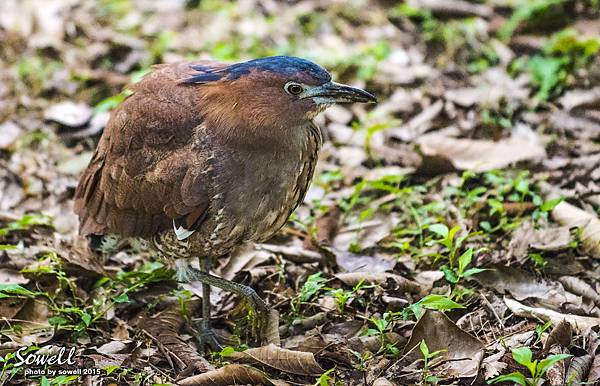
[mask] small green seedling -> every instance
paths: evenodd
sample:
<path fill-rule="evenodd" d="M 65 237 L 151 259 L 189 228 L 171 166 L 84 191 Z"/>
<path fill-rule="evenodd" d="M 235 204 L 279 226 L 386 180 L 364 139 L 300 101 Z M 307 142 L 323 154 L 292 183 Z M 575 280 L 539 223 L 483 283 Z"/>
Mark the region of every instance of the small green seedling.
<path fill-rule="evenodd" d="M 400 312 L 402 318 L 406 320 L 412 314 L 417 318 L 419 318 L 421 314 L 423 309 L 429 309 L 441 311 L 448 311 L 454 309 L 460 309 L 465 307 L 455 302 L 449 298 L 445 296 L 436 294 L 431 294 L 426 296 L 417 302 L 407 307 Z"/>
<path fill-rule="evenodd" d="M 532 360 L 532 353 L 529 347 L 522 347 L 512 350 L 512 356 L 515 361 L 528 369 L 529 371 L 530 378 L 527 378 L 522 372 L 515 372 L 505 375 L 499 376 L 489 381 L 488 384 L 493 384 L 501 382 L 514 382 L 521 386 L 535 386 L 539 385 L 540 380 L 551 367 L 558 362 L 573 356 L 569 354 L 557 354 L 551 355 L 540 361 L 536 360 Z"/>
<path fill-rule="evenodd" d="M 439 382 L 439 378 L 435 376 L 429 375 L 429 367 L 431 360 L 438 356 L 438 355 L 445 350 L 439 350 L 434 352 L 430 352 L 425 340 L 421 340 L 419 345 L 419 349 L 423 355 L 423 360 L 422 379 L 424 384 L 436 384 Z"/>

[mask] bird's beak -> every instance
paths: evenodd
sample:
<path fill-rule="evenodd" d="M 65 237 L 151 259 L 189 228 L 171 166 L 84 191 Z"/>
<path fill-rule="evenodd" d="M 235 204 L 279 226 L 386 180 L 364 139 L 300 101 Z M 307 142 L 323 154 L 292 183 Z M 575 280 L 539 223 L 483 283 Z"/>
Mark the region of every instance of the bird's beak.
<path fill-rule="evenodd" d="M 377 102 L 376 97 L 370 93 L 361 89 L 333 82 L 328 82 L 322 85 L 314 87 L 306 90 L 302 98 L 311 98 L 318 104 L 350 103 L 356 102 L 365 103 L 373 103 Z"/>

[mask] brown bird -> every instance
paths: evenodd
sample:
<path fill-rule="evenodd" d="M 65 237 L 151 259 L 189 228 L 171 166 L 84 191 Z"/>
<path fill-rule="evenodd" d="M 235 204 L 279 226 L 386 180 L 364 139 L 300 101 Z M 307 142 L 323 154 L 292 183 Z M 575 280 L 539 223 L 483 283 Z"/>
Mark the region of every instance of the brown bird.
<path fill-rule="evenodd" d="M 153 245 L 169 263 L 175 262 L 177 280 L 184 282 L 196 280 L 203 282 L 203 334 L 208 332 L 210 285 L 233 292 L 248 299 L 257 316 L 263 316 L 268 308 L 253 289 L 209 274 L 211 260 L 227 254 L 242 242 L 267 240 L 283 226 L 292 212 L 302 201 L 312 178 L 322 141 L 321 131 L 312 121 L 315 116 L 334 103 L 375 102 L 375 97 L 366 91 L 333 82 L 329 73 L 317 64 L 301 58 L 278 56 L 258 59 L 230 65 L 211 61 L 183 62 L 156 66 L 155 70 L 131 87 L 133 94 L 114 110 L 89 165 L 82 175 L 75 194 L 75 208 L 80 220 L 80 233 L 84 235 L 114 234 L 151 240 Z M 193 269 L 188 262 L 192 258 L 200 258 L 202 270 Z"/>

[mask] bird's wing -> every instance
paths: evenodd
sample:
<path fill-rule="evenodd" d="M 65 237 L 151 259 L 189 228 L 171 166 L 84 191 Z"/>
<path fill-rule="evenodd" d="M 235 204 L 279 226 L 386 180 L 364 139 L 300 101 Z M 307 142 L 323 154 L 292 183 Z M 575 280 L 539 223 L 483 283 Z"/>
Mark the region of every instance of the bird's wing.
<path fill-rule="evenodd" d="M 209 203 L 207 174 L 202 172 L 206 167 L 207 155 L 203 153 L 194 139 L 199 128 L 202 124 L 193 88 L 178 83 L 190 70 L 190 63 L 161 66 L 133 87 L 134 93 L 114 111 L 88 167 L 82 175 L 75 194 L 75 209 L 80 219 L 80 234 L 97 234 L 116 233 L 126 236 L 148 237 L 174 226 L 183 230 L 193 230 L 204 220 Z M 215 62 L 201 62 L 217 66 Z"/>

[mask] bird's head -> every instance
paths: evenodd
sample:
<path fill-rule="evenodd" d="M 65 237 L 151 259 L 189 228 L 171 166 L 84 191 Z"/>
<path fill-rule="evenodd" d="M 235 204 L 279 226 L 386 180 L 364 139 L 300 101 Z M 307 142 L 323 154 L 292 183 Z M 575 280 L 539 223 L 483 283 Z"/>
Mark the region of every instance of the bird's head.
<path fill-rule="evenodd" d="M 376 98 L 371 94 L 361 89 L 333 82 L 329 73 L 322 67 L 310 61 L 300 58 L 284 56 L 276 56 L 252 60 L 227 66 L 196 65 L 192 67 L 193 73 L 182 82 L 191 85 L 198 85 L 206 113 L 206 118 L 222 126 L 248 127 L 257 137 L 270 137 L 274 129 L 286 131 L 307 125 L 317 114 L 333 104 L 359 102 L 363 103 L 376 102 Z"/>

